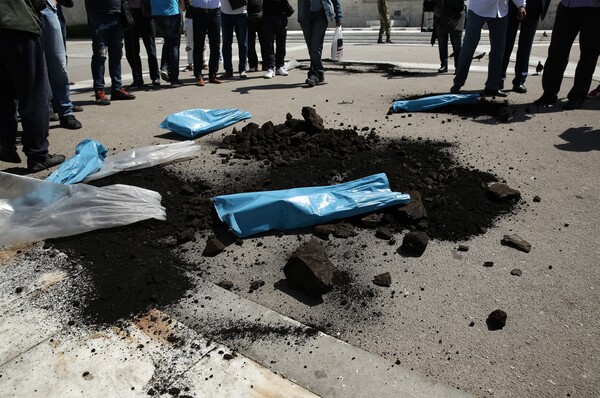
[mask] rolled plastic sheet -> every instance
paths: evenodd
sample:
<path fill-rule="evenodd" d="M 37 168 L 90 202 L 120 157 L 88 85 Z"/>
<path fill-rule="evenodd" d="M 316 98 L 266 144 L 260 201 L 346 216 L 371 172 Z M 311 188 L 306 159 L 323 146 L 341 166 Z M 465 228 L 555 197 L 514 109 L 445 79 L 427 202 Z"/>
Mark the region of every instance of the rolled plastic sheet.
<path fill-rule="evenodd" d="M 251 114 L 247 112 L 237 109 L 192 109 L 170 114 L 159 126 L 160 128 L 167 129 L 185 137 L 192 139 L 216 131 L 245 119 L 251 118 Z"/>
<path fill-rule="evenodd" d="M 449 105 L 454 105 L 471 104 L 475 103 L 480 96 L 480 94 L 444 94 L 442 95 L 437 95 L 411 100 L 403 100 L 393 101 L 392 106 L 394 112 L 412 112 L 425 111 Z"/>
<path fill-rule="evenodd" d="M 90 139 L 85 139 L 76 146 L 75 155 L 61 164 L 46 180 L 50 182 L 54 182 L 64 184 L 73 184 L 84 180 L 87 176 L 96 172 L 102 168 L 108 151 L 100 142 Z"/>
<path fill-rule="evenodd" d="M 161 195 L 154 191 L 127 185 L 115 185 L 99 188 L 84 184 L 66 185 L 0 172 L 0 246 L 36 241 L 50 238 L 74 235 L 98 229 L 121 226 L 152 218 L 166 221 L 166 210 L 161 204 Z"/>
<path fill-rule="evenodd" d="M 243 193 L 217 196 L 212 199 L 220 219 L 228 225 L 234 234 L 240 237 L 245 237 L 271 230 L 286 230 L 305 227 L 324 223 L 334 220 L 372 212 L 389 206 L 402 204 L 410 202 L 410 195 L 391 191 L 387 177 L 383 172 L 360 179 L 331 186 L 308 187 L 271 191 Z"/>
<path fill-rule="evenodd" d="M 193 141 L 183 141 L 177 143 L 157 145 L 131 149 L 111 156 L 107 156 L 101 169 L 85 178 L 84 182 L 95 180 L 123 171 L 128 171 L 146 168 L 171 161 L 190 157 L 199 156 L 201 147 Z"/>

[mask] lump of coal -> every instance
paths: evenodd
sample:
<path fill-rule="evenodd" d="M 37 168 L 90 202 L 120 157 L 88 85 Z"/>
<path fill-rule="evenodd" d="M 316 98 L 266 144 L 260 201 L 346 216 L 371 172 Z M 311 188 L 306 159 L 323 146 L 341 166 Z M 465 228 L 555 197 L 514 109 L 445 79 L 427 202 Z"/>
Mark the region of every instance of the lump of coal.
<path fill-rule="evenodd" d="M 393 232 L 391 231 L 387 228 L 383 227 L 379 227 L 376 232 L 375 236 L 380 239 L 386 240 L 388 241 L 392 239 L 393 237 Z"/>
<path fill-rule="evenodd" d="M 516 269 L 511 270 L 511 275 L 517 276 L 521 276 L 522 275 L 522 271 L 520 269 L 514 268 Z"/>
<path fill-rule="evenodd" d="M 252 291 L 257 290 L 261 287 L 265 285 L 265 281 L 261 280 L 255 280 L 250 283 L 250 288 Z"/>
<path fill-rule="evenodd" d="M 324 248 L 317 239 L 313 238 L 308 242 L 297 249 L 290 257 L 284 267 L 284 273 L 290 284 L 299 287 L 304 290 L 307 294 L 315 296 L 321 295 L 331 290 L 333 283 L 333 265 L 329 259 Z"/>
<path fill-rule="evenodd" d="M 206 246 L 202 254 L 204 256 L 209 257 L 213 257 L 219 254 L 225 250 L 225 245 L 219 240 L 215 237 L 212 237 L 208 239 Z"/>
<path fill-rule="evenodd" d="M 502 245 L 509 246 L 517 249 L 524 252 L 529 253 L 531 249 L 531 244 L 520 237 L 516 235 L 504 235 L 501 241 Z"/>
<path fill-rule="evenodd" d="M 504 310 L 497 309 L 489 314 L 486 322 L 488 326 L 489 330 L 497 330 L 501 329 L 505 326 L 507 318 L 507 314 Z"/>
<path fill-rule="evenodd" d="M 421 231 L 414 231 L 406 234 L 403 239 L 403 242 L 400 249 L 407 254 L 411 255 L 420 256 L 424 253 L 429 241 L 429 237 L 425 232 Z"/>
<path fill-rule="evenodd" d="M 315 227 L 314 232 L 315 235 L 325 240 L 329 239 L 329 235 L 333 234 L 334 230 L 335 230 L 335 226 L 331 224 L 325 224 L 323 225 L 319 225 Z"/>
<path fill-rule="evenodd" d="M 355 230 L 353 225 L 349 223 L 342 222 L 335 225 L 333 233 L 334 236 L 340 238 L 347 238 L 352 237 L 357 235 L 357 232 Z"/>
<path fill-rule="evenodd" d="M 510 188 L 507 184 L 503 183 L 493 183 L 488 188 L 488 192 L 492 199 L 499 201 L 505 201 L 518 200 L 521 196 L 520 191 Z"/>
<path fill-rule="evenodd" d="M 324 129 L 323 119 L 317 114 L 315 109 L 311 107 L 306 106 L 302 108 L 302 115 L 306 123 L 306 128 L 309 133 L 313 134 L 322 132 Z"/>
<path fill-rule="evenodd" d="M 427 213 L 424 205 L 423 204 L 421 194 L 417 191 L 409 191 L 408 193 L 411 199 L 409 203 L 398 208 L 395 214 L 396 219 L 400 222 L 405 224 L 412 225 L 416 224 L 422 220 L 427 219 Z"/>
<path fill-rule="evenodd" d="M 383 214 L 371 214 L 361 218 L 361 220 L 362 224 L 366 227 L 371 227 L 369 228 L 375 227 L 380 224 L 382 217 L 383 219 Z"/>
<path fill-rule="evenodd" d="M 228 280 L 222 280 L 218 282 L 217 285 L 218 286 L 222 288 L 227 290 L 231 290 L 232 289 L 234 285 L 232 281 Z"/>
<path fill-rule="evenodd" d="M 391 285 L 391 276 L 389 272 L 388 272 L 374 276 L 373 281 L 374 284 L 379 286 L 388 287 Z"/>

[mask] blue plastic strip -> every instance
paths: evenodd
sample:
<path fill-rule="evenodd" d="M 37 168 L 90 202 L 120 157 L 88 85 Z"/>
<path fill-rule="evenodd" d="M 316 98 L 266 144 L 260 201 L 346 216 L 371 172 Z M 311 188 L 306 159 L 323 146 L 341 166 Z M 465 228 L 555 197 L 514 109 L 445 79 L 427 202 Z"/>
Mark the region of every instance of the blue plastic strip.
<path fill-rule="evenodd" d="M 103 166 L 108 150 L 98 141 L 90 139 L 85 139 L 76 146 L 75 155 L 64 162 L 49 176 L 47 177 L 46 181 L 64 184 L 74 184 L 83 181 L 87 176 L 96 172 Z"/>
<path fill-rule="evenodd" d="M 470 104 L 475 103 L 480 96 L 480 94 L 445 94 L 443 95 L 439 95 L 426 97 L 413 100 L 405 100 L 393 101 L 392 106 L 394 112 L 415 112 L 428 110 L 450 105 Z"/>
<path fill-rule="evenodd" d="M 333 220 L 350 217 L 374 211 L 389 206 L 407 203 L 411 200 L 409 195 L 391 191 L 387 177 L 384 173 L 380 173 L 360 179 L 332 186 L 308 187 L 283 190 L 245 193 L 217 196 L 212 199 L 219 217 L 223 222 L 227 223 L 234 234 L 240 237 L 245 237 L 271 230 L 286 230 L 300 228 L 325 223 Z"/>
<path fill-rule="evenodd" d="M 216 131 L 245 119 L 251 118 L 251 114 L 247 112 L 237 109 L 192 109 L 170 114 L 159 126 L 160 128 L 167 129 L 185 137 L 192 139 Z"/>

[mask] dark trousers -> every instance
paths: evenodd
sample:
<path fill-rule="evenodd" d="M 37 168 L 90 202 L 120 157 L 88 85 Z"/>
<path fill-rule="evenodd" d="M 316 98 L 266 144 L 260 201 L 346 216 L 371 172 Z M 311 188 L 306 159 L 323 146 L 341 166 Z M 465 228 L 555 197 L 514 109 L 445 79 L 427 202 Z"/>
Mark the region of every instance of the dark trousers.
<path fill-rule="evenodd" d="M 193 27 L 194 47 L 193 51 L 194 69 L 194 74 L 196 78 L 202 77 L 202 66 L 204 65 L 203 52 L 206 36 L 208 36 L 209 42 L 209 60 L 208 64 L 209 70 L 209 77 L 216 77 L 219 68 L 219 64 L 221 25 L 221 14 L 220 10 L 208 10 L 193 7 Z"/>
<path fill-rule="evenodd" d="M 600 8 L 592 7 L 568 8 L 559 3 L 557 11 L 547 58 L 542 79 L 542 86 L 546 95 L 558 95 L 566 67 L 568 63 L 570 50 L 575 39 L 579 33 L 580 56 L 575 73 L 574 84 L 567 96 L 569 100 L 584 101 L 591 84 L 592 78 L 600 52 L 600 30 L 597 24 L 600 19 Z"/>
<path fill-rule="evenodd" d="M 462 34 L 462 30 L 452 30 L 449 32 L 443 30 L 436 26 L 436 36 L 438 43 L 438 48 L 441 67 L 448 67 L 448 37 L 450 37 L 450 41 L 452 46 L 453 52 L 454 64 L 455 68 L 457 67 L 461 49 Z"/>
<path fill-rule="evenodd" d="M 176 15 L 164 16 L 153 16 L 157 27 L 162 31 L 164 41 L 161 59 L 161 65 L 166 65 L 168 69 L 170 79 L 172 83 L 177 82 L 179 78 L 179 69 L 180 47 L 182 22 L 180 13 Z"/>
<path fill-rule="evenodd" d="M 104 90 L 105 84 L 104 76 L 105 72 L 105 64 L 108 57 L 109 71 L 112 90 L 116 90 L 122 88 L 121 61 L 122 57 L 123 37 L 124 33 L 119 14 L 96 13 L 88 12 L 88 24 L 90 28 L 92 39 L 92 53 L 91 67 L 93 80 L 93 84 L 95 91 Z"/>
<path fill-rule="evenodd" d="M 276 69 L 284 66 L 286 51 L 286 45 L 288 18 L 283 15 L 263 15 L 262 20 L 261 28 L 263 35 L 263 40 L 260 47 L 264 48 L 263 66 L 267 69 Z"/>
<path fill-rule="evenodd" d="M 0 29 L 0 99 L 0 142 L 10 149 L 15 146 L 18 128 L 17 115 L 17 103 L 23 130 L 22 139 L 23 151 L 27 158 L 33 161 L 45 161 L 48 155 L 49 109 L 48 104 L 49 86 L 46 63 L 40 36 L 32 33 Z"/>
<path fill-rule="evenodd" d="M 516 38 L 517 32 L 520 25 L 520 30 L 516 60 L 514 72 L 515 76 L 513 80 L 513 85 L 517 85 L 524 84 L 528 75 L 529 61 L 533 42 L 542 10 L 542 0 L 532 0 L 527 1 L 526 12 L 526 18 L 522 21 L 517 20 L 518 10 L 514 3 L 509 2 L 508 26 L 507 27 L 505 49 L 502 66 L 502 80 L 504 81 L 506 77 L 506 73 Z"/>
<path fill-rule="evenodd" d="M 140 56 L 140 38 L 142 39 L 148 58 L 149 71 L 151 80 L 160 80 L 158 65 L 157 54 L 155 41 L 156 33 L 155 23 L 152 18 L 144 16 L 141 8 L 132 8 L 131 10 L 135 24 L 125 31 L 124 41 L 126 57 L 132 71 L 133 81 L 143 83 L 142 64 Z"/>
<path fill-rule="evenodd" d="M 246 13 L 238 14 L 229 14 L 221 13 L 222 19 L 222 33 L 223 43 L 222 47 L 223 65 L 226 72 L 233 72 L 232 52 L 233 36 L 234 31 L 237 40 L 239 61 L 238 68 L 238 72 L 246 71 L 246 65 L 248 49 L 248 42 L 247 38 L 248 34 L 248 17 Z"/>
<path fill-rule="evenodd" d="M 257 23 L 249 23 L 248 28 L 248 66 L 251 68 L 258 68 L 259 61 L 258 56 L 256 50 L 256 42 L 257 36 L 260 44 L 262 41 L 261 22 Z M 265 60 L 264 51 L 261 44 L 261 59 Z"/>
<path fill-rule="evenodd" d="M 327 18 L 324 12 L 311 12 L 310 19 L 308 24 L 302 24 L 301 27 L 310 57 L 310 67 L 308 73 L 308 78 L 314 78 L 321 82 L 324 78 L 324 69 L 322 61 L 322 54 L 325 35 L 328 24 Z"/>

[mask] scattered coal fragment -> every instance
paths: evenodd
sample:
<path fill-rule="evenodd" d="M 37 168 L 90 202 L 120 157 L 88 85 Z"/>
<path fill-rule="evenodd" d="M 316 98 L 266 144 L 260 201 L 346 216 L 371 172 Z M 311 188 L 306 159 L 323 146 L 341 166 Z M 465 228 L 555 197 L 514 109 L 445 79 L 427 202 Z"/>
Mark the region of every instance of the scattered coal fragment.
<path fill-rule="evenodd" d="M 522 270 L 516 268 L 510 271 L 511 275 L 517 276 L 521 276 L 522 274 Z"/>
<path fill-rule="evenodd" d="M 250 283 L 250 290 L 253 291 L 257 290 L 261 287 L 265 285 L 265 281 L 261 280 L 255 280 Z"/>
<path fill-rule="evenodd" d="M 19 294 L 20 293 L 23 291 L 23 287 L 18 287 L 15 289 L 15 293 Z"/>
<path fill-rule="evenodd" d="M 341 222 L 336 224 L 335 224 L 334 228 L 333 235 L 338 238 L 347 238 L 352 237 L 358 235 L 353 225 L 349 223 L 345 222 Z"/>
<path fill-rule="evenodd" d="M 421 231 L 415 231 L 413 232 L 409 232 L 404 236 L 402 244 L 400 248 L 402 252 L 409 255 L 420 256 L 424 253 L 429 241 L 429 237 L 425 232 Z"/>
<path fill-rule="evenodd" d="M 469 246 L 467 245 L 462 244 L 458 246 L 458 251 L 460 251 L 465 252 L 469 250 Z"/>
<path fill-rule="evenodd" d="M 380 239 L 386 240 L 388 241 L 393 238 L 393 232 L 389 229 L 385 227 L 381 227 L 377 228 L 375 236 Z"/>
<path fill-rule="evenodd" d="M 232 281 L 228 280 L 222 280 L 215 284 L 218 286 L 222 288 L 227 290 L 231 290 L 233 288 L 234 284 Z"/>
<path fill-rule="evenodd" d="M 314 234 L 318 237 L 325 240 L 328 240 L 330 235 L 333 234 L 334 230 L 335 230 L 335 226 L 331 224 L 327 224 L 323 225 L 320 225 L 316 226 L 314 230 Z"/>
<path fill-rule="evenodd" d="M 324 129 L 323 119 L 317 114 L 315 109 L 311 107 L 306 106 L 303 107 L 301 112 L 304 119 L 306 123 L 306 127 L 307 131 L 311 134 L 322 133 Z"/>
<path fill-rule="evenodd" d="M 382 274 L 376 275 L 374 276 L 373 281 L 374 284 L 380 286 L 387 287 L 391 286 L 391 276 L 389 272 L 387 272 Z"/>
<path fill-rule="evenodd" d="M 361 222 L 364 227 L 371 228 L 378 226 L 380 224 L 383 217 L 383 214 L 371 214 L 361 218 Z"/>
<path fill-rule="evenodd" d="M 415 225 L 422 220 L 427 219 L 427 212 L 422 200 L 420 192 L 416 191 L 409 191 L 408 193 L 411 199 L 409 203 L 398 207 L 395 216 L 399 222 L 408 224 L 409 225 Z"/>
<path fill-rule="evenodd" d="M 494 262 L 492 261 L 485 261 L 483 264 L 484 267 L 492 267 L 494 266 Z"/>
<path fill-rule="evenodd" d="M 506 324 L 507 317 L 507 313 L 500 309 L 498 309 L 490 313 L 486 321 L 489 330 L 498 330 L 503 328 Z"/>
<path fill-rule="evenodd" d="M 210 237 L 207 241 L 205 248 L 203 251 L 202 255 L 205 256 L 209 257 L 213 257 L 221 253 L 225 250 L 225 244 L 215 237 Z"/>
<path fill-rule="evenodd" d="M 533 202 L 539 203 L 540 201 L 541 203 L 541 197 L 537 195 L 533 197 Z"/>
<path fill-rule="evenodd" d="M 284 267 L 284 273 L 289 283 L 303 289 L 307 294 L 315 296 L 324 294 L 331 290 L 333 283 L 333 265 L 329 259 L 325 250 L 317 239 L 313 238 L 298 248 L 290 257 Z"/>
<path fill-rule="evenodd" d="M 488 191 L 492 199 L 499 201 L 507 201 L 516 200 L 520 199 L 521 195 L 520 191 L 510 188 L 507 184 L 503 183 L 493 183 L 488 187 Z"/>
<path fill-rule="evenodd" d="M 524 252 L 529 253 L 531 250 L 531 244 L 520 237 L 516 235 L 504 235 L 501 241 L 502 246 L 503 245 L 512 247 Z"/>

